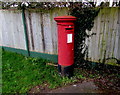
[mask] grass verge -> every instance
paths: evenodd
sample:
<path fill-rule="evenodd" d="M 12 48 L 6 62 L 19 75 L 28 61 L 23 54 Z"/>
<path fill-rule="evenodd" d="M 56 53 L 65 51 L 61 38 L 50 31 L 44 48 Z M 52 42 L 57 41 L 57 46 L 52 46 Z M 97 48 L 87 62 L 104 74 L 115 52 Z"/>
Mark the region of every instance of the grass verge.
<path fill-rule="evenodd" d="M 29 57 L 26 57 L 22 55 L 10 52 L 2 51 L 1 50 L 2 54 L 2 93 L 31 93 L 35 92 L 35 93 L 44 91 L 45 93 L 45 88 L 47 88 L 47 90 L 53 89 L 55 88 L 64 86 L 70 84 L 81 82 L 84 80 L 94 79 L 94 80 L 96 84 L 101 89 L 111 89 L 116 90 L 120 89 L 119 81 L 120 75 L 119 73 L 114 74 L 110 73 L 106 74 L 108 73 L 102 71 L 102 73 L 99 72 L 91 69 L 92 70 L 86 70 L 82 68 L 75 68 L 74 71 L 74 77 L 73 77 L 70 79 L 66 77 L 60 77 L 58 74 L 57 67 L 51 66 L 53 65 L 48 65 L 49 61 L 42 59 L 33 58 Z"/>
<path fill-rule="evenodd" d="M 29 91 L 32 88 L 37 85 L 47 86 L 49 88 L 54 88 L 60 86 L 65 85 L 72 82 L 77 81 L 74 79 L 62 78 L 58 75 L 57 68 L 53 66 L 52 66 L 45 64 L 49 62 L 49 61 L 41 59 L 26 57 L 15 53 L 3 51 L 2 54 L 2 80 L 3 88 L 2 86 L 3 93 L 25 93 Z"/>

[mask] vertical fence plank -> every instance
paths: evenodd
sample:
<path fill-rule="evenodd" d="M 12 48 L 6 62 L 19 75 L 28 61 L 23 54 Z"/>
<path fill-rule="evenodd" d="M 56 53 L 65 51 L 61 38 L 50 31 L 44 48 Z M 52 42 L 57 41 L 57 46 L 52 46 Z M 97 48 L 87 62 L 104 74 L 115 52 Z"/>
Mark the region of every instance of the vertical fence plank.
<path fill-rule="evenodd" d="M 117 52 L 118 50 L 117 54 L 117 58 L 120 59 L 120 8 L 118 8 L 118 36 L 117 34 L 118 38 L 118 49 Z"/>
<path fill-rule="evenodd" d="M 31 13 L 31 17 L 32 29 L 33 34 L 30 35 L 33 35 L 34 48 L 35 49 L 33 50 L 39 52 L 37 51 L 41 52 L 44 52 L 43 47 L 42 36 L 42 34 L 41 31 L 42 33 L 41 28 L 41 17 L 39 13 Z"/>
<path fill-rule="evenodd" d="M 98 18 L 97 16 L 95 20 L 97 21 L 93 24 L 97 24 L 95 25 L 97 26 L 95 32 L 96 30 L 96 49 L 97 47 L 96 54 L 96 60 L 99 60 L 100 58 L 100 54 L 99 50 L 100 44 L 100 37 L 101 33 L 100 35 L 101 30 L 100 32 L 101 28 L 100 30 L 101 26 L 101 13 L 99 13 Z"/>
<path fill-rule="evenodd" d="M 114 39 L 113 52 L 113 57 L 117 58 L 117 54 L 118 46 L 118 10 L 115 10 L 115 11 L 114 15 L 115 13 L 114 20 Z"/>
<path fill-rule="evenodd" d="M 102 10 L 101 15 L 100 19 L 101 17 L 100 21 L 101 22 L 100 25 L 100 32 L 99 37 L 100 35 L 99 40 L 99 50 L 100 56 L 99 57 L 101 62 L 103 60 L 103 56 L 104 42 L 104 33 L 105 23 L 104 19 L 105 21 L 105 14 Z"/>
<path fill-rule="evenodd" d="M 48 53 L 52 53 L 53 52 L 53 48 L 52 37 L 51 27 L 50 22 L 50 14 L 45 13 L 43 16 L 43 19 L 44 23 L 43 21 L 44 29 L 43 27 L 44 31 L 44 35 L 45 45 L 45 52 Z"/>
<path fill-rule="evenodd" d="M 52 35 L 52 41 L 53 45 L 52 43 L 53 47 L 53 53 L 56 54 L 57 54 L 57 45 L 58 47 L 57 43 L 58 39 L 56 38 L 58 38 L 57 31 L 57 25 L 54 19 L 55 16 L 56 18 L 56 13 L 51 13 L 50 16 L 51 30 L 51 35 L 52 33 L 51 37 Z"/>

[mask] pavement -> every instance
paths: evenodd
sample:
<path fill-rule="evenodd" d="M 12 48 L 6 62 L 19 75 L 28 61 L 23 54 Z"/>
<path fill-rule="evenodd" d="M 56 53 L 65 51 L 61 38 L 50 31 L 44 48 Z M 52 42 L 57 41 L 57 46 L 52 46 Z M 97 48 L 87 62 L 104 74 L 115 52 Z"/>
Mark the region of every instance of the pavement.
<path fill-rule="evenodd" d="M 71 85 L 64 87 L 53 90 L 48 93 L 103 93 L 103 91 L 100 91 L 96 85 L 95 85 L 93 81 L 84 81 L 81 83 L 79 83 Z"/>

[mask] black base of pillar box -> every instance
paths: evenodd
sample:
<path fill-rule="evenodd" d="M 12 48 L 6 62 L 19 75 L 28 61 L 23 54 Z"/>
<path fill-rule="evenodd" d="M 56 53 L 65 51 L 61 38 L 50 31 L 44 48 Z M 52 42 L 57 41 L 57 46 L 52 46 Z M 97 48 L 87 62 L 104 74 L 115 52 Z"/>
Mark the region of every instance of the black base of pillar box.
<path fill-rule="evenodd" d="M 69 77 L 69 78 L 73 76 L 74 65 L 73 67 L 73 65 L 69 66 L 62 66 L 58 64 L 58 72 L 62 75 L 60 76 L 65 76 Z"/>

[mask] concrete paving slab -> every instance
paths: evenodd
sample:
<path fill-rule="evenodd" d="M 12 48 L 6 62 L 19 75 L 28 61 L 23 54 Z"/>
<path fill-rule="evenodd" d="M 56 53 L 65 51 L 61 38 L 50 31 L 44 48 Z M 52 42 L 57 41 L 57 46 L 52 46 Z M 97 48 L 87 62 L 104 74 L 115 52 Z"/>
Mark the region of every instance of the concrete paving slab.
<path fill-rule="evenodd" d="M 102 93 L 102 91 L 98 90 L 98 88 L 94 83 L 93 81 L 84 81 L 81 83 L 74 84 L 69 86 L 56 89 L 49 92 L 50 93 Z"/>

